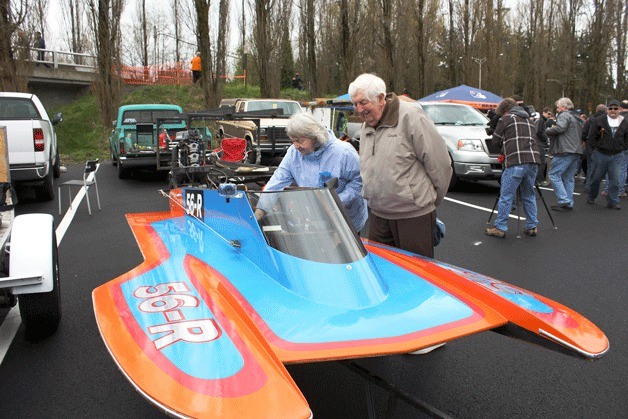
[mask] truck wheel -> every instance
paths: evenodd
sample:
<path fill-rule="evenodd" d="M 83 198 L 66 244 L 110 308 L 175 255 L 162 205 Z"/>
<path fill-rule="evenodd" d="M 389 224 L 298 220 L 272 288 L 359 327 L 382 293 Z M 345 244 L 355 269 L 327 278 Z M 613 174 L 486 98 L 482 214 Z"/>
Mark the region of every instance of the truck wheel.
<path fill-rule="evenodd" d="M 118 179 L 124 179 L 128 178 L 128 170 L 124 168 L 123 167 L 122 163 L 118 161 L 117 168 Z"/>
<path fill-rule="evenodd" d="M 53 229 L 52 240 L 52 262 L 53 287 L 52 291 L 45 293 L 22 294 L 18 296 L 18 300 L 21 318 L 24 323 L 26 336 L 30 340 L 34 340 L 43 338 L 51 335 L 57 329 L 61 316 L 60 283 L 59 274 L 58 251 L 56 241 L 56 236 Z"/>
<path fill-rule="evenodd" d="M 36 196 L 38 201 L 52 201 L 54 198 L 53 175 L 53 170 L 50 170 L 48 174 L 44 177 L 43 183 L 36 191 Z"/>
<path fill-rule="evenodd" d="M 454 189 L 457 184 L 459 179 L 455 172 L 453 160 L 452 160 L 451 164 L 452 170 L 452 174 L 449 185 L 448 190 L 450 191 Z"/>
<path fill-rule="evenodd" d="M 54 178 L 59 178 L 61 173 L 60 166 L 60 158 L 57 150 L 56 154 L 55 155 L 55 162 L 53 168 L 53 174 Z"/>
<path fill-rule="evenodd" d="M 111 162 L 114 167 L 117 166 L 118 163 L 116 158 L 114 154 L 112 152 L 111 154 Z"/>
<path fill-rule="evenodd" d="M 245 162 L 245 163 L 252 164 L 256 164 L 257 158 L 257 153 L 255 148 L 254 148 L 252 140 L 249 138 L 246 139 L 247 145 L 246 149 L 247 151 L 247 156 Z"/>

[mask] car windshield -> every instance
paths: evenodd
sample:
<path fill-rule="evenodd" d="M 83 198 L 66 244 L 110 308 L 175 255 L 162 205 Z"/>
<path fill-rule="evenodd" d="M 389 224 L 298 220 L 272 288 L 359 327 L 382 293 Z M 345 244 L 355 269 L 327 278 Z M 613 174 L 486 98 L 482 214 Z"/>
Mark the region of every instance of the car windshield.
<path fill-rule="evenodd" d="M 181 118 L 182 114 L 176 110 L 128 110 L 123 113 L 123 118 L 122 120 L 124 124 L 149 123 L 155 123 L 158 118 L 166 119 L 167 118 Z"/>
<path fill-rule="evenodd" d="M 463 105 L 427 104 L 422 104 L 422 108 L 430 118 L 437 125 L 471 125 L 484 126 L 487 124 L 488 120 L 482 113 L 470 107 Z"/>
<path fill-rule="evenodd" d="M 348 222 L 346 216 L 340 209 L 330 189 L 297 189 L 275 192 L 247 193 L 252 206 L 264 209 L 266 213 L 258 222 L 268 244 L 279 251 L 296 257 L 317 262 L 342 264 L 354 262 L 366 256 L 366 251 L 360 239 Z"/>
<path fill-rule="evenodd" d="M 21 98 L 16 98 L 4 97 L 0 99 L 0 120 L 32 119 L 39 119 L 40 117 L 39 113 L 33 102 L 29 99 Z"/>
<path fill-rule="evenodd" d="M 252 111 L 271 110 L 280 109 L 283 111 L 283 115 L 291 115 L 301 112 L 300 106 L 296 102 L 274 101 L 250 101 L 247 107 L 247 111 Z"/>

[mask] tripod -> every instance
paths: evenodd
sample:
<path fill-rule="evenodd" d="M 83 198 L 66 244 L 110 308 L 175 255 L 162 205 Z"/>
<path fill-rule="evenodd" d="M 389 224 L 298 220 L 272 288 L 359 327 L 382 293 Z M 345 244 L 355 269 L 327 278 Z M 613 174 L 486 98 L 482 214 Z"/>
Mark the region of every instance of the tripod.
<path fill-rule="evenodd" d="M 542 201 L 548 215 L 553 225 L 553 229 L 557 229 L 556 225 L 549 209 L 544 198 L 538 183 L 536 181 L 534 187 Z M 518 237 L 519 239 L 520 225 L 520 219 L 521 221 L 520 212 L 520 197 L 521 193 L 519 187 L 516 193 L 515 200 L 515 204 L 517 208 L 517 227 Z M 500 196 L 499 192 L 493 206 L 492 210 L 489 215 L 487 222 L 489 225 L 494 212 L 497 206 Z"/>

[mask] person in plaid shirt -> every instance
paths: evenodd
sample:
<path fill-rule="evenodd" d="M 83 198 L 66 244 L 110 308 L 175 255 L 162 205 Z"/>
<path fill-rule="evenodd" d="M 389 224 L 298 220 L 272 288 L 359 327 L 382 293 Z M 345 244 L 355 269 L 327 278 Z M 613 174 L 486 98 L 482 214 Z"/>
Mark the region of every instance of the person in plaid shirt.
<path fill-rule="evenodd" d="M 528 113 L 511 98 L 506 98 L 497 106 L 496 113 L 501 116 L 498 122 L 492 137 L 493 144 L 501 148 L 504 156 L 504 168 L 501 179 L 500 197 L 498 203 L 498 214 L 495 220 L 494 227 L 486 228 L 486 235 L 504 238 L 508 229 L 507 223 L 515 195 L 519 188 L 522 203 L 526 218 L 524 233 L 530 236 L 537 236 L 537 224 L 538 226 L 536 199 L 534 189 L 534 184 L 540 162 L 540 155 L 535 138 L 536 134 L 536 129 L 530 118 Z"/>

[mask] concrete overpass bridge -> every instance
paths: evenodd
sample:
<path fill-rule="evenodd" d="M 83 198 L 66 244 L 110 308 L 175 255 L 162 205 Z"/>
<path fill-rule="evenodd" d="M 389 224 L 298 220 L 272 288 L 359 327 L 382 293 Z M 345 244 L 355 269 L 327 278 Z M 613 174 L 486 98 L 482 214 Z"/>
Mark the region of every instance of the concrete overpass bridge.
<path fill-rule="evenodd" d="M 96 56 L 71 52 L 30 48 L 27 65 L 21 67 L 28 80 L 28 91 L 37 94 L 47 108 L 52 107 L 69 102 L 88 92 L 98 76 L 98 71 Z M 191 74 L 188 64 L 183 62 L 175 62 L 136 67 L 123 65 L 120 69 L 120 77 L 123 83 L 130 85 L 152 85 L 156 84 L 179 85 L 192 84 Z M 243 76 L 233 76 L 233 78 L 247 77 Z"/>
<path fill-rule="evenodd" d="M 98 72 L 95 55 L 83 54 L 62 51 L 31 49 L 31 58 L 22 68 L 28 80 L 28 91 L 37 95 L 47 108 L 57 106 L 72 101 L 88 92 L 96 79 Z M 33 58 L 40 57 L 43 52 L 43 59 L 39 60 Z"/>

